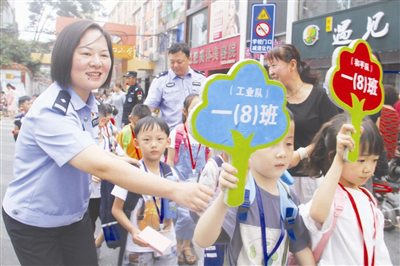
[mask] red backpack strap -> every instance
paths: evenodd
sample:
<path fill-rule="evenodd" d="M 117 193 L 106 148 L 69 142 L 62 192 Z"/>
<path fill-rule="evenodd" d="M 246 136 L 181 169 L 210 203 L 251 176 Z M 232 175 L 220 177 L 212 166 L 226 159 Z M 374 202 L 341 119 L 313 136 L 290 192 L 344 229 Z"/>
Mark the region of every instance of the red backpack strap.
<path fill-rule="evenodd" d="M 180 124 L 175 127 L 176 132 L 175 141 L 175 152 L 174 163 L 177 163 L 179 158 L 179 152 L 181 143 L 185 134 L 184 125 L 182 124 Z"/>
<path fill-rule="evenodd" d="M 320 259 L 322 255 L 324 249 L 336 225 L 338 219 L 342 212 L 344 208 L 345 199 L 345 195 L 343 192 L 342 188 L 338 185 L 335 192 L 334 201 L 334 216 L 332 224 L 330 230 L 323 234 L 323 235 L 321 239 L 313 252 L 315 262 L 319 262 Z"/>
<path fill-rule="evenodd" d="M 210 149 L 209 147 L 204 148 L 206 149 L 205 152 L 205 161 L 207 162 L 209 157 Z"/>

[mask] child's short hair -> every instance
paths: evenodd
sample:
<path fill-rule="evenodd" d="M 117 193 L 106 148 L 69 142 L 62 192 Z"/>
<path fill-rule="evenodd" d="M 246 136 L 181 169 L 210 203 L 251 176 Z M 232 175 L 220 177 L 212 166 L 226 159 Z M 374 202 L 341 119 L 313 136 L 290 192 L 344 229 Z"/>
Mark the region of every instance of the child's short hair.
<path fill-rule="evenodd" d="M 30 97 L 25 95 L 26 96 L 21 96 L 18 101 L 19 106 L 26 102 L 26 101 L 30 101 L 32 99 Z"/>
<path fill-rule="evenodd" d="M 336 138 L 343 124 L 348 123 L 348 116 L 346 113 L 342 113 L 335 116 L 329 121 L 325 123 L 315 136 L 312 142 L 315 146 L 310 154 L 310 160 L 306 167 L 309 171 L 310 176 L 315 177 L 319 177 L 326 174 L 330 167 L 336 154 L 336 145 L 337 143 Z M 375 123 L 367 116 L 362 120 L 362 126 L 364 130 L 360 138 L 359 154 L 369 154 L 380 155 L 384 148 L 383 140 L 379 130 Z"/>
<path fill-rule="evenodd" d="M 139 136 L 137 135 L 142 131 L 148 130 L 152 130 L 156 127 L 158 126 L 161 130 L 165 132 L 168 137 L 170 132 L 168 124 L 162 119 L 162 118 L 154 116 L 148 116 L 139 120 L 134 129 L 135 136 Z"/>
<path fill-rule="evenodd" d="M 131 118 L 137 117 L 137 118 L 141 119 L 145 117 L 153 115 L 152 114 L 150 109 L 147 105 L 141 104 L 136 104 L 133 108 L 131 112 Z"/>

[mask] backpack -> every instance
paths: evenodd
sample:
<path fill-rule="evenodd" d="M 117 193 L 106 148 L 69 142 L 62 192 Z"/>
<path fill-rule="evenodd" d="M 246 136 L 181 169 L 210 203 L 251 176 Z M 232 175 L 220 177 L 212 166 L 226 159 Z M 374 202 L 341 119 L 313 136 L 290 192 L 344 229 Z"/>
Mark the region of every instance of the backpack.
<path fill-rule="evenodd" d="M 181 144 L 184 139 L 188 138 L 188 137 L 185 131 L 184 124 L 180 124 L 175 127 L 176 131 L 175 144 L 175 152 L 174 163 L 177 163 L 179 159 L 179 153 Z M 210 151 L 208 147 L 206 147 L 206 160 L 207 162 L 207 158 Z M 189 147 L 188 146 L 187 141 L 184 141 L 184 147 L 185 149 Z"/>
<path fill-rule="evenodd" d="M 285 223 L 285 227 L 288 234 L 291 239 L 295 242 L 296 240 L 293 229 L 298 212 L 298 207 L 294 202 L 290 193 L 288 185 L 284 182 L 280 179 L 290 180 L 290 174 L 286 171 L 278 181 L 278 185 L 280 197 L 280 212 L 281 218 Z M 255 182 L 252 176 L 250 175 L 246 184 L 245 189 L 244 198 L 244 202 L 239 206 L 237 219 L 241 222 L 247 221 L 247 215 L 248 211 L 256 196 Z M 286 197 L 283 195 L 287 195 Z"/>
<path fill-rule="evenodd" d="M 324 249 L 335 227 L 339 217 L 341 214 L 344 208 L 345 200 L 345 196 L 344 192 L 340 186 L 338 185 L 335 192 L 334 199 L 334 216 L 331 227 L 330 228 L 326 233 L 324 233 L 313 252 L 315 262 L 318 263 L 321 258 Z M 292 266 L 296 266 L 298 265 L 296 260 L 293 255 L 294 254 L 290 254 L 289 257 L 288 261 L 288 265 Z M 370 191 L 366 190 L 372 199 L 373 199 L 373 196 L 368 192 Z M 376 205 L 376 201 L 374 201 L 375 203 Z"/>
<path fill-rule="evenodd" d="M 108 181 L 103 180 L 101 184 L 101 194 L 100 215 L 102 226 L 102 228 L 107 247 L 114 249 L 120 247 L 125 246 L 126 240 L 127 232 L 124 227 L 119 224 L 112 214 L 112 208 L 114 201 L 115 197 L 111 193 L 115 185 Z M 130 219 L 131 212 L 134 210 L 139 199 L 142 198 L 142 195 L 128 191 L 127 197 L 125 201 L 123 209 L 128 218 Z M 164 173 L 164 177 L 166 178 L 173 175 L 171 167 L 165 163 L 161 162 L 162 172 Z M 137 164 L 133 166 L 138 167 Z"/>

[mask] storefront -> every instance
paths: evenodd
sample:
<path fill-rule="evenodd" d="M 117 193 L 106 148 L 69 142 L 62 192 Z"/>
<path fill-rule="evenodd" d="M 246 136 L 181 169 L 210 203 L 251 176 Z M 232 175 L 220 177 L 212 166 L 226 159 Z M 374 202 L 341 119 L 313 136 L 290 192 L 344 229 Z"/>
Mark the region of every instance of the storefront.
<path fill-rule="evenodd" d="M 319 70 L 323 77 L 328 69 L 331 67 L 331 58 L 334 51 L 337 47 L 346 46 L 353 40 L 358 39 L 362 39 L 368 42 L 371 48 L 379 52 L 382 65 L 384 70 L 383 83 L 389 83 L 395 85 L 398 90 L 400 89 L 400 17 L 398 12 L 400 9 L 400 1 L 381 1 L 370 4 L 353 8 L 347 10 L 331 13 L 308 19 L 298 21 L 293 24 L 292 44 L 297 47 L 303 59 L 310 62 L 311 65 Z"/>
<path fill-rule="evenodd" d="M 191 67 L 196 70 L 203 71 L 207 77 L 212 74 L 219 73 L 227 73 L 233 64 L 239 61 L 239 53 L 240 43 L 239 45 L 240 36 L 230 38 L 226 39 L 195 48 L 191 48 L 191 54 L 192 62 Z"/>

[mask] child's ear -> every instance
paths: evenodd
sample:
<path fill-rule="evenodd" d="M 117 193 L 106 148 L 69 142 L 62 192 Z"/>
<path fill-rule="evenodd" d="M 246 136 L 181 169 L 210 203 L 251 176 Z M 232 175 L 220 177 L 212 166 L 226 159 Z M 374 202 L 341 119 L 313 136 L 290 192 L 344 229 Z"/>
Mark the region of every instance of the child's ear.
<path fill-rule="evenodd" d="M 171 138 L 168 137 L 166 143 L 167 147 L 165 148 L 168 148 L 170 146 L 171 142 Z"/>
<path fill-rule="evenodd" d="M 140 149 L 139 143 L 137 139 L 138 138 L 134 138 L 134 144 L 136 148 Z"/>

